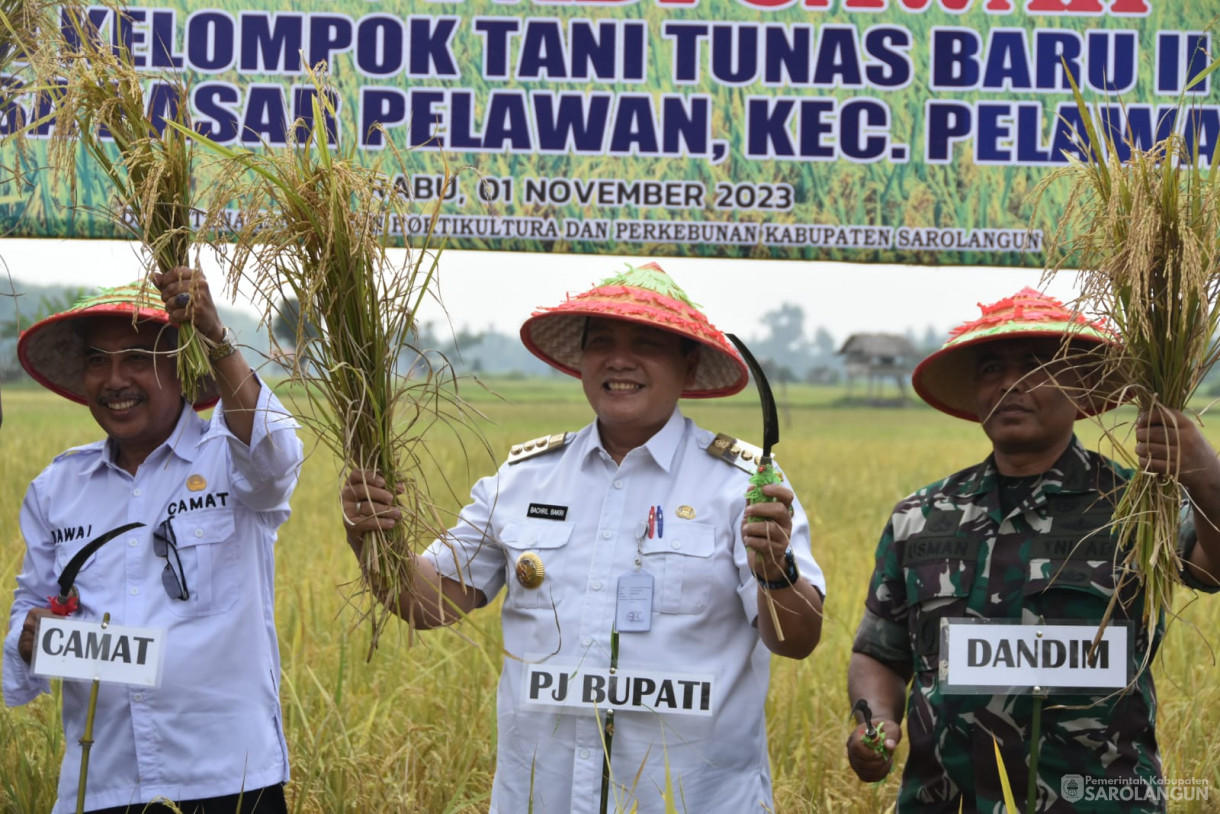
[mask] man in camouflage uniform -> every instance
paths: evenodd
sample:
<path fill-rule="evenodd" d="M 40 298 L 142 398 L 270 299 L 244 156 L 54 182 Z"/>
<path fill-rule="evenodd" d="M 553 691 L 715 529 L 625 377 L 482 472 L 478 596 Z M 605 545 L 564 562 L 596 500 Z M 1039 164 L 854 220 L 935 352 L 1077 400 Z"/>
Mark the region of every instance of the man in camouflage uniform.
<path fill-rule="evenodd" d="M 878 546 L 865 612 L 854 643 L 848 678 L 850 701 L 866 700 L 883 728 L 883 748 L 873 749 L 864 739 L 864 726 L 854 729 L 847 742 L 849 762 L 863 781 L 878 781 L 889 772 L 910 682 L 907 722 L 910 750 L 898 798 L 897 812 L 1000 812 L 1003 808 L 999 769 L 992 757 L 995 737 L 1014 793 L 1023 798 L 1028 779 L 1033 695 L 946 694 L 938 672 L 942 619 L 968 617 L 1026 623 L 1101 620 L 1117 587 L 1123 593 L 1113 618 L 1134 620 L 1133 687 L 1112 696 L 1050 695 L 1042 710 L 1037 802 L 1039 812 L 1113 811 L 1115 803 L 1083 799 L 1066 787 L 1072 776 L 1140 783 L 1125 807 L 1129 811 L 1164 811 L 1155 728 L 1156 698 L 1151 673 L 1138 668 L 1144 655 L 1155 654 L 1162 628 L 1149 643 L 1142 621 L 1144 597 L 1132 582 L 1119 579 L 1114 537 L 1105 530 L 1131 471 L 1083 447 L 1073 433 L 1074 420 L 1109 407 L 1105 400 L 1080 395 L 1106 391 L 1082 373 L 1084 359 L 1111 338 L 1100 325 L 1086 323 L 1055 301 L 1027 288 L 1015 296 L 983 308 L 983 318 L 955 329 L 950 340 L 915 369 L 913 387 L 934 407 L 955 416 L 981 422 L 994 450 L 987 460 L 922 489 L 897 504 Z M 1179 412 L 1139 416 L 1136 452 L 1144 469 L 1177 475 L 1191 498 L 1180 538 L 1186 584 L 1208 592 L 1219 590 L 1220 536 L 1206 518 L 1220 518 L 1220 462 L 1193 422 Z M 1072 354 L 1060 353 L 1070 335 Z"/>

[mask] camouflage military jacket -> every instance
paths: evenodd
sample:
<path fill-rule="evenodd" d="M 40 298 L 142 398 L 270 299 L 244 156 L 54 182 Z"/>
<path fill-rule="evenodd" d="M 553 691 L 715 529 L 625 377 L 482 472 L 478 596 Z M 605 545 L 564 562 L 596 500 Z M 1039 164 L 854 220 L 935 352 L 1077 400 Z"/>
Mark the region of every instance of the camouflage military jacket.
<path fill-rule="evenodd" d="M 864 617 L 852 649 L 896 666 L 912 665 L 914 677 L 906 715 L 910 748 L 898 802 L 898 812 L 988 812 L 1002 811 L 1000 779 L 991 739 L 997 739 L 1013 791 L 1024 809 L 1033 700 L 1030 695 L 967 695 L 943 693 L 938 679 L 941 618 L 974 617 L 1025 621 L 1101 620 L 1116 587 L 1115 541 L 1105 528 L 1131 472 L 1086 449 L 1074 438 L 1066 451 L 1007 516 L 1003 516 L 993 458 L 916 492 L 897 505 L 879 544 Z M 1155 783 L 1162 773 L 1155 735 L 1156 697 L 1151 673 L 1145 669 L 1127 692 L 1106 698 L 1083 695 L 1051 695 L 1044 703 L 1041 721 L 1038 810 L 1044 812 L 1113 811 L 1115 803 L 1082 801 L 1071 787 L 1065 801 L 1062 787 L 1083 778 Z M 1135 630 L 1142 631 L 1142 596 L 1127 588 L 1113 618 L 1136 619 Z M 1147 799 L 1124 802 L 1124 812 L 1164 811 L 1162 796 L 1152 786 L 1142 789 Z M 1134 659 L 1147 652 L 1147 635 L 1137 633 Z M 1184 523 L 1184 537 L 1193 541 L 1193 527 Z M 1151 646 L 1159 645 L 1159 626 Z"/>

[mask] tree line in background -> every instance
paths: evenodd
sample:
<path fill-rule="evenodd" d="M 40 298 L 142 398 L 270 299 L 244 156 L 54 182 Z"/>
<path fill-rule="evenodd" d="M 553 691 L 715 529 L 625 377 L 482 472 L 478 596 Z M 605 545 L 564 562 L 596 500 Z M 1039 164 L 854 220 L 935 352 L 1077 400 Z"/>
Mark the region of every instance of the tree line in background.
<path fill-rule="evenodd" d="M 876 333 L 837 338 L 824 328 L 813 324 L 800 304 L 786 303 L 763 316 L 753 328 L 739 331 L 774 382 L 851 386 L 854 379 L 871 377 L 888 379 L 890 397 L 904 395 L 904 381 L 915 364 L 944 340 L 944 332 L 929 325 L 920 332 L 908 327 L 900 335 L 881 325 Z M 454 327 L 447 323 L 423 322 L 415 346 L 446 357 L 459 374 L 524 377 L 557 375 L 525 349 L 517 336 L 488 328 L 480 331 L 467 325 Z M 41 286 L 14 281 L 0 288 L 0 381 L 14 381 L 24 376 L 17 361 L 16 346 L 19 332 L 44 316 L 64 310 L 86 293 L 86 289 L 55 286 Z M 242 343 L 271 364 L 282 363 L 295 345 L 298 333 L 292 302 L 286 302 L 268 330 L 244 310 L 220 307 L 221 315 Z M 418 363 L 418 358 L 402 358 L 400 364 L 408 366 Z"/>
<path fill-rule="evenodd" d="M 837 338 L 821 326 L 810 325 L 806 311 L 798 304 L 785 303 L 762 317 L 752 331 L 740 332 L 774 384 L 800 383 L 846 387 L 848 402 L 891 405 L 904 403 L 910 396 L 909 375 L 918 361 L 941 345 L 947 332 L 928 325 L 920 332 L 907 326 L 901 334 L 880 326 L 878 331 Z M 448 358 L 457 373 L 520 378 L 560 376 L 528 352 L 516 336 L 489 328 L 481 331 L 465 326 L 456 328 L 447 323 L 424 322 L 414 346 Z M 89 291 L 82 288 L 31 285 L 16 281 L 0 287 L 0 382 L 18 381 L 25 376 L 17 360 L 16 347 L 20 331 L 47 315 L 66 309 Z M 267 364 L 260 369 L 274 371 L 295 345 L 298 330 L 291 301 L 281 306 L 269 331 L 246 311 L 220 306 L 221 315 L 243 345 Z M 1220 396 L 1220 369 L 1208 376 L 1200 392 L 1210 397 Z M 405 369 L 420 362 L 415 355 L 398 360 Z"/>

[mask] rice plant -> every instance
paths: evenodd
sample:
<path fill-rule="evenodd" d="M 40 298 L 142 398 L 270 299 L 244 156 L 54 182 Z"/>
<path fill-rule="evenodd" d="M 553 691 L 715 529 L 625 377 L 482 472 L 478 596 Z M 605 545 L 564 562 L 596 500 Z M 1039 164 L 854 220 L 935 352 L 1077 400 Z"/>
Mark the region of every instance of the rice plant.
<path fill-rule="evenodd" d="M 65 7 L 63 33 L 59 29 L 32 64 L 40 91 L 53 95 L 56 120 L 50 151 L 51 162 L 74 190 L 81 152 L 108 179 L 114 194 L 105 214 L 128 229 L 145 246 L 151 269 L 161 272 L 190 264 L 190 249 L 209 227 L 192 228 L 194 149 L 181 130 L 164 127 L 169 119 L 190 128 L 189 93 L 181 76 L 168 76 L 160 86 L 169 90 L 167 120 L 151 110 L 143 79 L 125 48 L 112 46 L 88 23 L 83 8 Z M 180 327 L 177 360 L 178 377 L 187 398 L 193 402 L 211 371 L 205 339 L 186 323 Z"/>
<path fill-rule="evenodd" d="M 1205 375 L 1220 357 L 1220 182 L 1212 167 L 1217 156 L 1200 155 L 1188 133 L 1171 133 L 1146 150 L 1116 140 L 1093 119 L 1079 89 L 1073 84 L 1077 107 L 1085 129 L 1075 135 L 1079 153 L 1064 170 L 1051 176 L 1047 185 L 1063 178 L 1071 183 L 1068 204 L 1056 241 L 1052 272 L 1070 262 L 1080 267 L 1081 307 L 1108 319 L 1122 342 L 1107 349 L 1106 378 L 1123 384 L 1123 392 L 1103 396 L 1131 399 L 1141 411 L 1184 410 Z M 1137 470 L 1114 512 L 1115 532 L 1124 555 L 1119 586 L 1106 617 L 1107 622 L 1125 587 L 1141 587 L 1145 595 L 1144 620 L 1150 639 L 1163 614 L 1171 610 L 1173 589 L 1181 580 L 1177 541 L 1181 488 L 1176 478 L 1139 471 L 1138 460 L 1128 452 L 1123 461 Z M 1217 67 L 1214 63 L 1195 81 L 1201 81 Z"/>
<path fill-rule="evenodd" d="M 49 7 L 29 0 L 3 0 L 0 4 L 0 72 L 6 73 L 12 70 L 17 63 L 27 59 L 28 52 L 36 41 L 35 29 Z"/>
<path fill-rule="evenodd" d="M 368 533 L 361 556 L 366 598 L 362 615 L 371 620 L 373 650 L 386 621 L 401 610 L 395 604 L 412 577 L 411 545 L 441 537 L 449 525 L 430 497 L 447 485 L 419 477 L 421 462 L 430 455 L 424 437 L 445 426 L 462 434 L 473 427 L 473 414 L 458 395 L 458 381 L 445 357 L 416 348 L 418 308 L 431 294 L 439 255 L 429 229 L 422 242 L 397 262 L 387 251 L 395 223 L 406 222 L 413 204 L 378 167 L 359 164 L 354 149 L 340 148 L 334 91 L 322 66 L 308 74 L 313 87 L 312 120 L 292 122 L 288 148 L 261 152 L 235 151 L 196 135 L 192 136 L 249 173 L 238 195 L 241 209 L 231 283 L 246 275 L 266 302 L 266 322 L 278 311 L 296 325 L 296 347 L 279 350 L 308 407 L 303 418 L 347 469 L 376 470 L 399 495 L 404 518 L 389 534 Z M 433 227 L 440 214 L 440 199 L 426 216 Z M 391 151 L 401 173 L 404 155 Z M 214 209 L 222 209 L 228 200 L 216 200 Z"/>
<path fill-rule="evenodd" d="M 55 5 L 47 0 L 0 0 L 0 141 L 11 149 L 0 163 L 3 179 L 20 185 L 29 180 L 32 161 L 27 136 L 35 122 L 19 104 L 18 99 L 26 90 L 25 81 L 18 77 L 27 66 L 38 61 L 40 54 L 47 54 L 47 44 L 56 30 Z"/>

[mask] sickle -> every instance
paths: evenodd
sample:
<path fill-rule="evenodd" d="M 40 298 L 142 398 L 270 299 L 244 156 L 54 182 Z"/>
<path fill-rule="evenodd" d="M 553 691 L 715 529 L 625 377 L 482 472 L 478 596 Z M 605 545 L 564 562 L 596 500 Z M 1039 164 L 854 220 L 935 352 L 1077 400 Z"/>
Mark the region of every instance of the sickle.
<path fill-rule="evenodd" d="M 866 738 L 871 739 L 876 737 L 877 731 L 872 720 L 872 713 L 867 700 L 861 698 L 855 704 L 852 711 L 861 718 L 861 722 L 865 725 L 866 729 L 865 734 Z"/>
<path fill-rule="evenodd" d="M 773 445 L 779 442 L 779 428 L 778 411 L 769 382 L 761 366 L 743 342 L 733 334 L 729 333 L 725 336 L 735 345 L 753 376 L 760 398 L 763 414 L 763 454 L 759 465 L 769 465 L 771 461 L 771 452 Z"/>
<path fill-rule="evenodd" d="M 133 522 L 112 529 L 91 540 L 76 553 L 65 567 L 58 580 L 60 591 L 58 597 L 49 597 L 52 612 L 60 616 L 68 616 L 79 606 L 79 599 L 74 587 L 76 575 L 89 557 L 103 545 L 112 539 L 128 531 L 146 524 L 139 522 Z"/>

